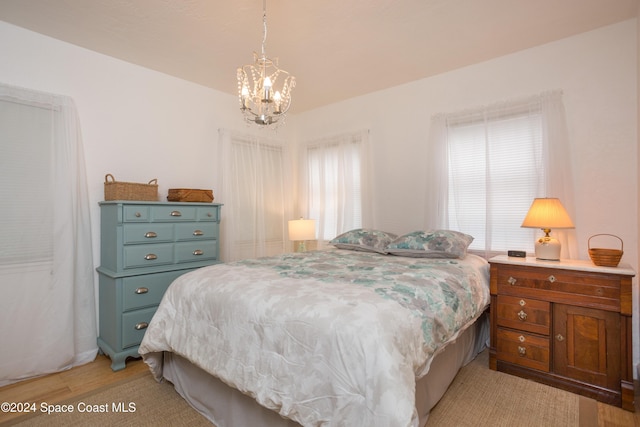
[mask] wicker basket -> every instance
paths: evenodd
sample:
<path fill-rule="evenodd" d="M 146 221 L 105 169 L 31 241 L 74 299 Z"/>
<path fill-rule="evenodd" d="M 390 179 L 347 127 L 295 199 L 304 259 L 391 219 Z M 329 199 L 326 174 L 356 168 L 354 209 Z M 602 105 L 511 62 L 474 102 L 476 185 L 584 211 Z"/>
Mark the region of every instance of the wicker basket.
<path fill-rule="evenodd" d="M 623 243 L 622 239 L 617 236 L 609 234 L 597 234 L 590 237 L 588 241 L 588 248 L 589 255 L 593 263 L 598 266 L 617 267 L 620 261 L 623 254 Z M 620 250 L 616 249 L 591 248 L 590 242 L 593 237 L 600 236 L 606 236 L 604 235 L 614 237 L 620 240 L 621 246 Z"/>
<path fill-rule="evenodd" d="M 169 189 L 167 199 L 168 201 L 177 202 L 213 202 L 214 198 L 212 190 L 192 189 Z"/>
<path fill-rule="evenodd" d="M 124 200 L 147 201 L 158 201 L 158 190 L 157 179 L 150 180 L 148 184 L 124 182 L 116 181 L 112 174 L 107 174 L 105 177 L 104 190 L 104 197 L 106 201 L 113 200 Z"/>

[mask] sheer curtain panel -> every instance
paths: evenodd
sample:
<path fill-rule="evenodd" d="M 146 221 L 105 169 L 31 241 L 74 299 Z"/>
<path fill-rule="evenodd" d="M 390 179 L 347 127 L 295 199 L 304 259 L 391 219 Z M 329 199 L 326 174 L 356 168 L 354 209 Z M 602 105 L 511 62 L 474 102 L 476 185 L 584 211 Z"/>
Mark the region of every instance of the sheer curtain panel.
<path fill-rule="evenodd" d="M 0 386 L 28 378 L 59 371 L 92 361 L 97 353 L 94 278 L 88 193 L 80 128 L 74 103 L 71 98 L 0 84 L 0 198 L 3 202 L 4 213 L 0 228 L 0 326 Z"/>
<path fill-rule="evenodd" d="M 366 129 L 361 131 L 346 133 L 307 142 L 301 152 L 302 175 L 304 184 L 301 188 L 306 190 L 301 196 L 301 206 L 306 206 L 308 218 L 316 220 L 316 229 L 320 247 L 341 233 L 354 229 L 369 226 L 372 222 L 372 193 L 369 187 L 371 180 L 370 168 L 369 133 Z"/>
<path fill-rule="evenodd" d="M 290 243 L 286 238 L 286 225 L 292 214 L 292 191 L 291 164 L 287 148 L 283 141 L 262 137 L 258 137 L 222 129 L 219 132 L 219 145 L 220 149 L 219 164 L 221 171 L 222 187 L 218 198 L 224 201 L 223 213 L 221 223 L 221 250 L 224 261 L 229 261 L 281 254 L 289 247 Z"/>

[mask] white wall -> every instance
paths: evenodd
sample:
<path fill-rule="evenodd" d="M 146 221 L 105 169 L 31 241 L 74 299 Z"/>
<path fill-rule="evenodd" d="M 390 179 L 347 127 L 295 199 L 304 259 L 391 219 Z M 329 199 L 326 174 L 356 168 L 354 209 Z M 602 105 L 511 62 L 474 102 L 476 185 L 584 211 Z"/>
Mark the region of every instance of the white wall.
<path fill-rule="evenodd" d="M 78 110 L 82 129 L 91 203 L 95 266 L 99 266 L 99 201 L 103 200 L 103 182 L 107 173 L 113 174 L 118 181 L 147 182 L 154 178 L 158 179 L 160 198 L 166 200 L 167 188 L 213 188 L 215 197 L 218 179 L 216 165 L 218 131 L 221 127 L 245 129 L 237 109 L 237 101 L 235 97 L 59 41 L 0 21 L 0 82 L 7 84 L 73 97 Z M 228 70 L 229 78 L 235 80 L 235 70 Z"/>
<path fill-rule="evenodd" d="M 563 89 L 573 151 L 577 209 L 576 226 L 582 258 L 587 259 L 587 240 L 590 235 L 603 232 L 616 234 L 626 242 L 624 260 L 638 270 L 638 123 L 637 110 L 638 89 L 636 19 L 626 22 L 419 81 L 353 99 L 289 118 L 287 128 L 278 136 L 300 140 L 364 128 L 370 129 L 374 164 L 374 226 L 389 231 L 402 232 L 422 228 L 424 217 L 425 170 L 424 165 L 429 118 L 432 114 L 457 110 L 555 89 Z M 73 97 L 78 108 L 82 127 L 92 208 L 95 266 L 99 264 L 99 220 L 98 201 L 102 200 L 104 175 L 111 172 L 119 180 L 142 182 L 158 177 L 162 198 L 170 187 L 217 188 L 216 162 L 217 128 L 247 130 L 240 117 L 235 97 L 111 58 L 0 22 L 0 82 Z M 634 305 L 634 362 L 638 364 L 638 306 Z M 234 80 L 234 70 L 211 70 L 226 73 Z M 638 301 L 637 280 L 634 280 L 634 301 Z"/>
<path fill-rule="evenodd" d="M 424 223 L 425 167 L 426 145 L 430 118 L 433 114 L 450 112 L 534 94 L 553 89 L 563 90 L 572 150 L 577 212 L 574 219 L 581 258 L 589 260 L 587 238 L 598 233 L 610 233 L 621 237 L 625 243 L 623 260 L 638 271 L 638 86 L 636 19 L 569 38 L 401 86 L 355 98 L 296 116 L 295 127 L 296 138 L 303 140 L 338 131 L 365 128 L 370 129 L 374 162 L 374 227 L 398 233 L 421 229 Z M 638 281 L 634 278 L 634 364 L 639 364 Z"/>

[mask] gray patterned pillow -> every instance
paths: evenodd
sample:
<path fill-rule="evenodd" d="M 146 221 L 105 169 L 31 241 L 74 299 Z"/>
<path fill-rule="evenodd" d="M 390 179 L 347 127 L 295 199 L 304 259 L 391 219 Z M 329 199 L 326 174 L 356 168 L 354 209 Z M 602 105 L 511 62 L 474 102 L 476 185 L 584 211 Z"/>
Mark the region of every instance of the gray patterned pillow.
<path fill-rule="evenodd" d="M 386 248 L 398 235 L 377 230 L 369 229 L 355 229 L 344 233 L 336 237 L 329 242 L 337 248 L 344 249 L 371 252 L 376 252 L 386 254 Z"/>
<path fill-rule="evenodd" d="M 386 249 L 388 253 L 396 255 L 411 257 L 438 258 L 458 258 L 463 259 L 466 255 L 468 246 L 473 242 L 473 237 L 463 233 L 451 230 L 431 230 L 429 231 L 416 231 L 400 236 L 388 245 Z"/>

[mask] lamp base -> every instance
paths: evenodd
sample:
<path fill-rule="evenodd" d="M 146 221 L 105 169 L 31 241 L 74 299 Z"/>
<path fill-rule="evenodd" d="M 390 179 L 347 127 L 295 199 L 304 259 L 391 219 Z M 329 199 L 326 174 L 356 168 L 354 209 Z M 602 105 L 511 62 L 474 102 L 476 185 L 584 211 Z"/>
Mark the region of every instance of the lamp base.
<path fill-rule="evenodd" d="M 561 246 L 560 242 L 556 239 L 552 237 L 546 236 L 538 239 L 535 244 L 535 255 L 537 259 L 543 260 L 560 261 Z"/>
<path fill-rule="evenodd" d="M 296 241 L 295 240 L 294 245 L 295 252 L 305 252 L 307 251 L 305 241 Z"/>

